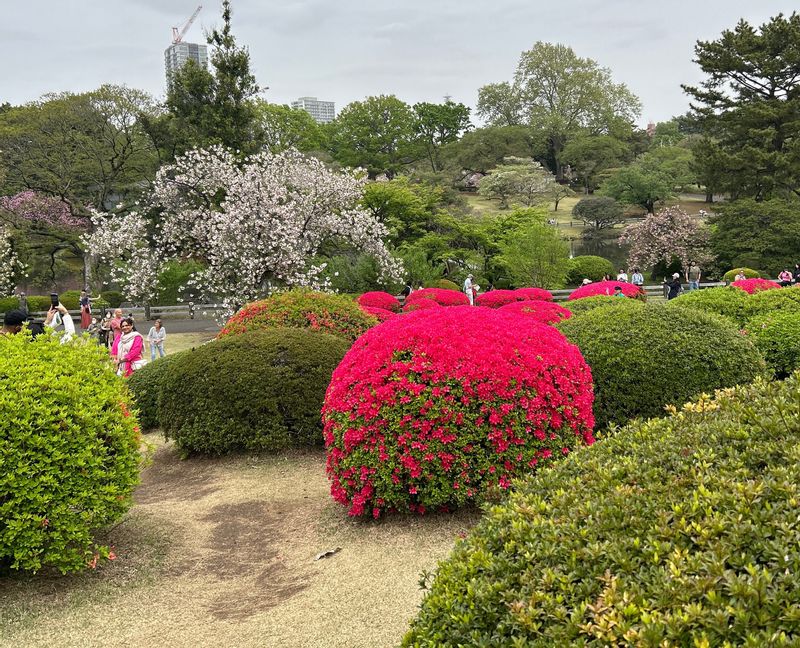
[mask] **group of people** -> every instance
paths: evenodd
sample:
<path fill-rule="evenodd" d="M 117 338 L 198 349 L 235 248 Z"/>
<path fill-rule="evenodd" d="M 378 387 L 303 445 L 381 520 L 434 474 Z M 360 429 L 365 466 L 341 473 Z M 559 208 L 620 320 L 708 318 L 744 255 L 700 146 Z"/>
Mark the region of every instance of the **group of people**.
<path fill-rule="evenodd" d="M 788 267 L 786 267 L 778 274 L 778 282 L 782 287 L 786 287 L 794 285 L 800 285 L 800 263 L 796 264 L 793 271 L 790 271 Z"/>
<path fill-rule="evenodd" d="M 122 309 L 118 308 L 106 314 L 101 320 L 91 315 L 91 302 L 86 291 L 82 291 L 80 299 L 81 329 L 100 344 L 108 348 L 118 375 L 127 377 L 146 363 L 143 358 L 145 338 L 136 330 L 135 322 L 132 316 L 124 317 Z M 76 333 L 75 325 L 69 312 L 63 304 L 52 305 L 43 322 L 38 322 L 29 316 L 26 310 L 16 309 L 6 312 L 0 335 L 11 335 L 19 333 L 26 324 L 34 335 L 43 333 L 45 328 L 58 329 L 63 326 L 63 333 L 60 333 L 62 343 L 69 341 Z M 151 361 L 165 356 L 166 331 L 159 318 L 151 328 L 146 340 L 150 348 Z"/>

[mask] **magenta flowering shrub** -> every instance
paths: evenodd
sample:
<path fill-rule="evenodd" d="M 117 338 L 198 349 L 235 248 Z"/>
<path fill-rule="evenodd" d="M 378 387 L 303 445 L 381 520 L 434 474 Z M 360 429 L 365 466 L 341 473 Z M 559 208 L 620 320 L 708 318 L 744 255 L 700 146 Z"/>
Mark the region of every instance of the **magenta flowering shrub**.
<path fill-rule="evenodd" d="M 527 316 L 484 308 L 460 307 L 434 309 L 388 320 L 360 336 L 333 374 L 322 409 L 328 471 L 333 499 L 348 507 L 349 515 L 378 517 L 385 512 L 404 511 L 423 513 L 427 510 L 461 506 L 478 498 L 487 488 L 508 488 L 512 479 L 569 453 L 575 446 L 593 443 L 592 376 L 579 350 L 552 327 L 532 323 Z"/>
<path fill-rule="evenodd" d="M 560 305 L 553 302 L 530 300 L 532 301 L 520 301 L 507 304 L 501 307 L 500 311 L 523 315 L 535 321 L 545 324 L 556 324 L 561 321 L 569 318 L 573 315 L 569 310 Z"/>
<path fill-rule="evenodd" d="M 536 287 L 528 287 L 524 288 L 519 288 L 513 291 L 518 295 L 518 300 L 528 300 L 535 301 L 539 300 L 544 301 L 553 301 L 553 296 L 551 292 L 545 289 Z"/>
<path fill-rule="evenodd" d="M 491 308 L 499 308 L 504 305 L 522 300 L 521 296 L 517 295 L 514 290 L 497 289 L 485 293 L 479 294 L 476 301 L 476 305 Z"/>
<path fill-rule="evenodd" d="M 409 302 L 407 300 L 403 307 L 403 312 L 407 313 L 419 310 L 435 309 L 442 308 L 440 304 L 430 299 L 420 299 L 420 300 Z"/>
<path fill-rule="evenodd" d="M 469 298 L 463 293 L 455 290 L 436 288 L 425 288 L 412 292 L 405 300 L 406 305 L 426 300 L 435 302 L 441 306 L 450 306 L 469 305 Z"/>
<path fill-rule="evenodd" d="M 366 306 L 361 306 L 361 310 L 369 315 L 373 316 L 380 322 L 386 321 L 386 320 L 396 316 L 397 313 L 382 308 Z"/>
<path fill-rule="evenodd" d="M 616 286 L 620 286 L 625 297 L 644 299 L 645 293 L 641 288 L 630 283 L 617 281 L 602 281 L 588 284 L 582 286 L 573 291 L 569 296 L 568 301 L 599 295 L 613 295 Z"/>
<path fill-rule="evenodd" d="M 395 296 L 383 291 L 373 291 L 364 293 L 358 297 L 357 301 L 360 306 L 381 309 L 397 313 L 401 308 L 400 302 Z"/>
<path fill-rule="evenodd" d="M 781 288 L 780 284 L 770 280 L 758 278 L 751 278 L 747 279 L 734 281 L 731 285 L 744 291 L 749 294 L 753 294 L 759 292 L 772 289 Z"/>

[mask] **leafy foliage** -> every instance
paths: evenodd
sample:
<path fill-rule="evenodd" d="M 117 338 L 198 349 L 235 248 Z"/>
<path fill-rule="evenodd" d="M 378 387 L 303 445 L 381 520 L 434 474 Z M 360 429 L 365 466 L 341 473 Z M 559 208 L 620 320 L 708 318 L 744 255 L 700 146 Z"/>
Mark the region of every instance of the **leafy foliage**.
<path fill-rule="evenodd" d="M 176 444 L 185 454 L 198 453 L 215 455 L 241 451 L 272 452 L 291 447 L 318 445 L 322 443 L 320 409 L 331 374 L 349 347 L 349 343 L 341 338 L 309 330 L 285 329 L 276 328 L 227 337 L 180 354 L 161 377 L 162 392 L 158 402 L 159 423 L 166 437 L 174 439 Z M 236 380 L 219 379 L 228 376 Z"/>
<path fill-rule="evenodd" d="M 727 317 L 742 328 L 751 315 L 749 295 L 741 290 L 728 286 L 686 292 L 667 303 L 667 307 L 686 307 L 720 315 Z"/>
<path fill-rule="evenodd" d="M 586 227 L 592 228 L 598 230 L 609 228 L 619 223 L 623 222 L 624 218 L 622 206 L 615 199 L 605 196 L 592 196 L 581 199 L 573 208 L 572 215 L 583 222 Z"/>
<path fill-rule="evenodd" d="M 727 283 L 731 283 L 735 281 L 736 276 L 741 273 L 747 278 L 759 278 L 763 275 L 759 271 L 749 268 L 737 268 L 728 271 L 724 274 L 722 280 Z"/>
<path fill-rule="evenodd" d="M 189 351 L 183 351 L 162 357 L 153 362 L 148 362 L 145 366 L 131 374 L 127 381 L 128 386 L 135 402 L 139 420 L 142 430 L 148 431 L 159 427 L 159 398 L 163 390 L 164 377 L 174 361 Z"/>
<path fill-rule="evenodd" d="M 765 358 L 767 365 L 775 374 L 779 378 L 785 378 L 800 367 L 800 309 L 793 311 L 778 311 L 757 316 L 748 321 L 745 329 L 752 342 Z"/>
<path fill-rule="evenodd" d="M 11 387 L 0 391 L 0 568 L 34 572 L 51 567 L 64 573 L 83 569 L 89 564 L 96 565 L 97 557 L 108 557 L 108 547 L 96 544 L 94 533 L 120 519 L 132 504 L 131 495 L 139 477 L 138 428 L 128 409 L 128 397 L 122 380 L 115 376 L 105 350 L 93 344 L 60 344 L 57 337 L 42 334 L 33 340 L 24 333 L 0 337 L 0 381 Z"/>
<path fill-rule="evenodd" d="M 587 278 L 594 282 L 602 281 L 605 275 L 613 275 L 615 271 L 614 265 L 608 260 L 602 257 L 590 255 L 574 256 L 569 262 L 569 267 L 566 279 L 568 284 L 573 286 L 581 284 L 583 279 Z"/>
<path fill-rule="evenodd" d="M 750 381 L 765 371 L 764 362 L 757 350 L 732 324 L 717 316 L 690 310 L 656 305 L 646 305 L 642 308 L 598 308 L 562 322 L 558 327 L 571 342 L 578 345 L 592 370 L 595 389 L 595 416 L 600 429 L 609 423 L 621 424 L 633 418 L 659 416 L 666 404 L 679 404 L 701 393 Z"/>
<path fill-rule="evenodd" d="M 800 472 L 795 443 L 800 420 L 800 373 L 783 383 L 758 382 L 718 394 L 715 400 L 704 397 L 669 417 L 631 425 L 524 481 L 504 502 L 491 508 L 478 526 L 441 565 L 403 645 L 407 647 L 508 646 L 790 646 L 797 640 L 795 610 L 800 577 L 792 566 L 800 562 L 800 537 L 796 523 L 796 502 L 800 496 Z"/>
<path fill-rule="evenodd" d="M 500 248 L 500 253 L 497 262 L 503 266 L 514 284 L 520 286 L 535 286 L 551 289 L 563 286 L 569 265 L 569 246 L 563 239 L 556 228 L 546 223 L 538 221 L 530 221 L 510 231 Z"/>
<path fill-rule="evenodd" d="M 478 192 L 482 196 L 499 199 L 500 208 L 508 208 L 510 199 L 515 199 L 528 207 L 546 202 L 550 197 L 550 191 L 551 185 L 557 184 L 551 173 L 543 168 L 541 163 L 529 159 L 513 158 L 505 158 L 504 163 L 491 170 L 489 174 L 481 179 Z"/>
<path fill-rule="evenodd" d="M 564 301 L 563 306 L 570 311 L 574 316 L 598 308 L 607 306 L 619 309 L 626 308 L 637 308 L 645 304 L 643 301 L 638 299 L 623 299 L 610 295 L 601 294 L 565 302 Z"/>
<path fill-rule="evenodd" d="M 299 290 L 294 290 L 281 293 L 277 293 L 266 299 L 248 304 L 228 320 L 219 333 L 219 337 L 234 336 L 250 331 L 275 328 L 298 328 L 324 332 L 353 341 L 378 321 L 361 310 L 355 302 L 345 296 Z"/>
<path fill-rule="evenodd" d="M 328 452 L 327 467 L 333 499 L 347 506 L 350 516 L 379 515 L 388 511 L 423 512 L 430 509 L 460 506 L 479 498 L 488 488 L 509 488 L 511 479 L 566 454 L 577 445 L 592 443 L 591 375 L 577 348 L 571 345 L 555 329 L 534 323 L 522 314 L 468 307 L 436 308 L 390 319 L 358 339 L 334 373 L 323 406 L 324 435 Z M 480 349 L 481 362 L 472 362 L 473 349 Z"/>

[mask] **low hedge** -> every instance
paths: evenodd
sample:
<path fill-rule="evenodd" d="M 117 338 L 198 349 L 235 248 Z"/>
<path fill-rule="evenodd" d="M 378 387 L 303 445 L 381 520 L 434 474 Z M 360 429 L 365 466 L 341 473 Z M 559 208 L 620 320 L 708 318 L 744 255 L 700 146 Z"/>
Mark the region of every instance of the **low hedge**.
<path fill-rule="evenodd" d="M 764 360 L 749 340 L 730 323 L 720 317 L 705 313 L 656 305 L 645 305 L 639 308 L 617 308 L 612 306 L 595 309 L 561 322 L 558 327 L 571 342 L 578 345 L 591 368 L 595 389 L 595 416 L 599 429 L 610 423 L 622 424 L 635 417 L 652 417 L 661 415 L 665 405 L 682 403 L 701 393 L 748 382 L 766 371 Z"/>
<path fill-rule="evenodd" d="M 20 308 L 19 307 L 19 297 L 12 296 L 0 298 L 0 315 L 4 315 L 6 312 Z"/>
<path fill-rule="evenodd" d="M 248 331 L 263 330 L 278 328 L 300 328 L 329 333 L 346 339 L 352 342 L 367 330 L 378 323 L 377 319 L 364 311 L 355 301 L 348 296 L 302 290 L 292 290 L 275 294 L 266 299 L 248 304 L 229 319 L 220 331 L 219 337 L 240 334 Z"/>
<path fill-rule="evenodd" d="M 446 279 L 440 279 L 432 281 L 426 282 L 424 285 L 425 288 L 437 288 L 442 289 L 459 291 L 461 290 L 460 286 L 456 283 L 450 280 Z"/>
<path fill-rule="evenodd" d="M 769 368 L 773 371 L 778 378 L 784 378 L 800 367 L 800 311 L 776 311 L 752 318 L 745 326 L 746 333 L 756 347 L 763 355 Z"/>
<path fill-rule="evenodd" d="M 742 290 L 729 286 L 690 291 L 685 292 L 678 297 L 666 303 L 668 308 L 681 308 L 685 307 L 697 310 L 724 316 L 736 323 L 740 327 L 744 326 L 750 317 L 750 296 Z"/>
<path fill-rule="evenodd" d="M 602 281 L 605 275 L 615 276 L 615 268 L 612 262 L 602 257 L 590 255 L 583 255 L 570 258 L 567 276 L 567 284 L 575 286 L 581 285 L 583 279 L 587 278 L 594 282 Z"/>
<path fill-rule="evenodd" d="M 736 268 L 726 272 L 723 276 L 723 281 L 727 283 L 732 283 L 741 270 L 747 279 L 754 278 L 762 278 L 762 274 L 760 271 L 749 268 Z"/>
<path fill-rule="evenodd" d="M 168 355 L 148 363 L 141 369 L 135 372 L 128 378 L 127 383 L 134 399 L 138 413 L 138 418 L 142 429 L 148 431 L 159 427 L 159 414 L 158 401 L 163 389 L 163 379 L 174 361 L 190 351 L 183 351 L 175 354 Z"/>
<path fill-rule="evenodd" d="M 309 330 L 275 328 L 229 336 L 191 350 L 175 359 L 161 378 L 162 389 L 158 404 L 159 424 L 166 437 L 173 438 L 184 454 L 200 453 L 214 455 L 243 451 L 278 451 L 288 447 L 322 445 L 323 441 L 320 414 L 323 398 L 332 373 L 351 344 L 339 337 Z"/>
<path fill-rule="evenodd" d="M 788 287 L 779 290 L 772 290 L 762 291 L 754 294 L 747 300 L 748 308 L 748 314 L 752 316 L 771 313 L 777 311 L 796 312 L 800 312 L 800 285 Z"/>
<path fill-rule="evenodd" d="M 42 312 L 48 311 L 51 306 L 51 300 L 50 296 L 30 295 L 26 296 L 27 310 L 29 313 Z"/>
<path fill-rule="evenodd" d="M 562 302 L 561 305 L 570 311 L 574 316 L 603 306 L 613 306 L 617 308 L 638 308 L 645 304 L 640 300 L 604 295 L 597 295 L 590 297 L 582 298 L 577 300 Z"/>
<path fill-rule="evenodd" d="M 132 504 L 131 496 L 138 479 L 139 464 L 137 424 L 128 407 L 130 401 L 122 379 L 115 376 L 106 350 L 93 343 L 60 344 L 57 336 L 40 335 L 34 340 L 24 334 L 0 336 L 0 383 L 13 387 L 0 389 L 0 572 L 8 569 L 33 572 L 50 567 L 63 573 L 81 570 L 108 555 L 109 549 L 96 541 L 95 532 L 119 520 Z"/>
<path fill-rule="evenodd" d="M 59 295 L 59 302 L 69 310 L 78 310 L 80 307 L 80 290 L 70 290 L 64 292 Z"/>
<path fill-rule="evenodd" d="M 669 417 L 631 425 L 527 479 L 502 503 L 491 508 L 473 531 L 440 566 L 403 644 L 406 648 L 478 646 L 794 646 L 800 644 L 800 532 L 797 521 L 800 487 L 797 436 L 800 425 L 800 374 L 782 383 L 757 382 L 698 402 Z"/>
<path fill-rule="evenodd" d="M 121 306 L 121 305 L 125 300 L 124 294 L 118 291 L 108 290 L 101 292 L 100 297 L 109 304 L 110 308 L 116 309 Z"/>

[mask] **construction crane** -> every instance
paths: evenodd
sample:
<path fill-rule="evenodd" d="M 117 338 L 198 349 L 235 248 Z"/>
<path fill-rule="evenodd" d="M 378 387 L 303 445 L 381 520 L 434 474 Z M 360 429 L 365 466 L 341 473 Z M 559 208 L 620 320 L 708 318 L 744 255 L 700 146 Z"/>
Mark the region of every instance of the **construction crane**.
<path fill-rule="evenodd" d="M 201 4 L 183 26 L 182 28 L 176 27 L 172 27 L 172 40 L 173 44 L 181 43 L 183 38 L 191 26 L 202 9 L 202 5 Z"/>

